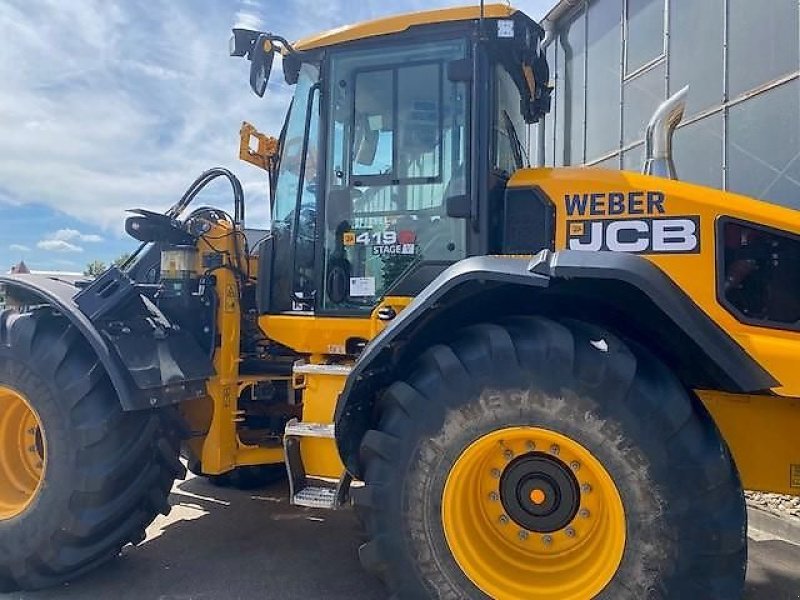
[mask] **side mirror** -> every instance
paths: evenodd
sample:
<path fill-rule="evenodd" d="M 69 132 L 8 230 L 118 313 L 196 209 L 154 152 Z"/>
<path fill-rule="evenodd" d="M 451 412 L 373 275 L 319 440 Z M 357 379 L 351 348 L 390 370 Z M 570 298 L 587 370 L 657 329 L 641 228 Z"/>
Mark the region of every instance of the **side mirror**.
<path fill-rule="evenodd" d="M 275 49 L 272 43 L 272 37 L 268 34 L 240 28 L 233 28 L 230 43 L 230 55 L 237 57 L 246 57 L 251 61 L 250 80 L 251 88 L 259 97 L 263 97 L 268 83 L 274 58 Z"/>
<path fill-rule="evenodd" d="M 264 96 L 269 79 L 274 58 L 274 49 L 269 37 L 265 34 L 261 34 L 257 39 L 252 50 L 250 77 L 250 85 L 255 94 L 262 98 Z"/>
<path fill-rule="evenodd" d="M 471 207 L 470 198 L 465 194 L 457 194 L 459 195 L 450 196 L 445 199 L 446 211 L 447 216 L 453 218 L 466 219 L 471 217 Z"/>
<path fill-rule="evenodd" d="M 370 166 L 374 164 L 377 152 L 380 132 L 377 129 L 373 130 L 369 126 L 365 127 L 363 137 L 359 145 L 355 160 L 357 164 L 365 166 Z"/>

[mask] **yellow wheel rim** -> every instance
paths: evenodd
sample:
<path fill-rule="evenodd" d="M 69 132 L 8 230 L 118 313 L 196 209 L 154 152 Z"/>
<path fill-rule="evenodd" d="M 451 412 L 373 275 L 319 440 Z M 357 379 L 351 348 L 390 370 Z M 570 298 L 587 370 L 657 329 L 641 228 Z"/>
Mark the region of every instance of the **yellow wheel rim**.
<path fill-rule="evenodd" d="M 469 445 L 456 461 L 445 483 L 442 506 L 443 526 L 448 545 L 457 563 L 469 579 L 486 594 L 498 600 L 527 599 L 584 599 L 594 597 L 610 582 L 620 565 L 625 547 L 625 514 L 620 494 L 611 477 L 596 457 L 579 443 L 554 431 L 530 427 L 510 427 L 487 434 Z"/>
<path fill-rule="evenodd" d="M 0 386 L 0 520 L 6 520 L 16 517 L 24 512 L 36 496 L 42 484 L 45 466 L 45 446 L 43 430 L 38 415 L 26 400 L 22 394 L 8 387 Z"/>

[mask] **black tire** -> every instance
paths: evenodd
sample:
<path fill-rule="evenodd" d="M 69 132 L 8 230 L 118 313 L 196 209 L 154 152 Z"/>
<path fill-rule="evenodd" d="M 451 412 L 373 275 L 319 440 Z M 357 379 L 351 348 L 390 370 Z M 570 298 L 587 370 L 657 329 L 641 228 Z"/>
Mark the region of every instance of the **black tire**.
<path fill-rule="evenodd" d="M 361 447 L 366 486 L 353 492 L 353 501 L 366 528 L 369 541 L 360 548 L 361 564 L 382 578 L 395 598 L 487 598 L 459 568 L 446 542 L 441 519 L 441 501 L 446 477 L 460 453 L 481 435 L 512 425 L 533 425 L 559 432 L 590 448 L 614 480 L 626 511 L 626 545 L 619 569 L 599 597 L 612 599 L 633 598 L 696 598 L 733 600 L 742 596 L 746 563 L 746 512 L 739 478 L 727 448 L 705 408 L 661 362 L 641 347 L 618 340 L 608 332 L 584 323 L 555 321 L 538 317 L 520 317 L 495 325 L 478 325 L 462 331 L 450 345 L 438 345 L 426 351 L 408 377 L 389 386 L 379 402 L 379 423 L 365 435 Z"/>
<path fill-rule="evenodd" d="M 46 461 L 43 484 L 27 509 L 15 517 L 0 521 L 0 591 L 41 589 L 71 580 L 119 554 L 124 545 L 143 541 L 146 528 L 159 513 L 166 515 L 170 510 L 168 498 L 174 480 L 186 476 L 178 457 L 180 441 L 177 413 L 169 409 L 123 413 L 114 389 L 101 363 L 79 332 L 64 319 L 45 309 L 33 313 L 5 315 L 0 321 L 0 383 L 21 392 L 38 414 L 44 434 Z"/>

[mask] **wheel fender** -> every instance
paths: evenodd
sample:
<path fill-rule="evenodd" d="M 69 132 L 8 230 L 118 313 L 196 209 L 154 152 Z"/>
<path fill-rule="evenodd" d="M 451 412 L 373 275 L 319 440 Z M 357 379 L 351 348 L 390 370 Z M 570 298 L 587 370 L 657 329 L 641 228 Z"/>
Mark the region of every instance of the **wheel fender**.
<path fill-rule="evenodd" d="M 147 363 L 144 369 L 138 368 L 143 361 L 133 353 L 125 360 L 118 350 L 80 309 L 75 301 L 75 296 L 80 290 L 76 279 L 27 274 L 0 275 L 0 285 L 27 306 L 49 305 L 70 321 L 90 345 L 105 369 L 117 394 L 121 406 L 125 411 L 144 410 L 177 403 L 187 397 L 187 392 L 191 397 L 204 393 L 204 378 L 214 373 L 209 358 L 201 353 L 192 340 L 181 334 L 181 339 L 163 344 L 153 340 L 139 354 L 156 357 L 156 369 Z M 5 311 L 0 319 L 0 339 L 8 321 L 9 311 Z M 141 380 L 148 375 L 152 381 L 155 373 L 155 380 L 143 386 Z M 173 378 L 168 381 L 161 381 L 169 376 Z"/>
<path fill-rule="evenodd" d="M 736 393 L 754 393 L 781 385 L 750 356 L 654 263 L 638 255 L 610 252 L 590 252 L 567 250 L 555 252 L 544 250 L 533 258 L 484 256 L 465 259 L 453 265 L 442 273 L 364 349 L 354 367 L 338 400 L 335 416 L 336 438 L 341 457 L 349 472 L 357 477 L 361 474 L 357 447 L 372 422 L 376 397 L 380 390 L 390 383 L 397 365 L 412 358 L 418 349 L 407 342 L 421 336 L 444 314 L 446 308 L 489 286 L 509 286 L 511 293 L 520 290 L 534 291 L 542 297 L 558 293 L 568 293 L 578 283 L 590 292 L 600 281 L 627 290 L 648 301 L 648 310 L 669 326 L 670 335 L 680 335 L 693 344 L 695 353 L 684 359 L 688 363 L 701 356 L 697 361 L 705 371 L 687 375 L 687 385 L 707 384 L 719 389 Z M 479 318 L 486 320 L 508 316 L 498 309 L 494 313 L 482 314 Z M 536 301 L 526 309 L 531 313 L 537 313 Z"/>
<path fill-rule="evenodd" d="M 14 290 L 32 304 L 41 299 L 41 304 L 51 305 L 55 308 L 76 327 L 93 349 L 107 372 L 123 406 L 130 406 L 135 403 L 132 385 L 117 357 L 113 355 L 109 346 L 87 316 L 82 313 L 74 302 L 73 297 L 79 290 L 74 279 L 63 279 L 31 274 L 19 275 L 0 275 L 0 285 L 5 286 L 7 290 Z"/>
<path fill-rule="evenodd" d="M 479 256 L 461 260 L 445 270 L 432 282 L 377 336 L 364 349 L 354 367 L 338 400 L 335 415 L 336 439 L 340 454 L 347 469 L 354 475 L 358 475 L 359 467 L 355 458 L 360 441 L 370 424 L 375 399 L 373 392 L 388 383 L 385 378 L 402 352 L 404 342 L 423 330 L 440 308 L 446 307 L 487 286 L 498 285 L 511 285 L 529 288 L 546 288 L 549 284 L 549 275 L 530 271 L 531 260 L 527 257 Z"/>

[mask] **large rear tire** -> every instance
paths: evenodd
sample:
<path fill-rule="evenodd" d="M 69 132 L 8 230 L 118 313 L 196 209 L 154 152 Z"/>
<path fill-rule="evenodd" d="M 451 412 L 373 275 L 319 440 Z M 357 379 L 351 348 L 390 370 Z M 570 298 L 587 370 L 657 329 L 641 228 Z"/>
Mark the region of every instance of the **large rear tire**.
<path fill-rule="evenodd" d="M 0 510 L 0 591 L 43 588 L 71 580 L 117 555 L 126 544 L 143 541 L 146 528 L 159 513 L 166 515 L 170 509 L 168 498 L 173 481 L 186 473 L 178 458 L 180 440 L 177 414 L 168 409 L 123 413 L 113 387 L 102 365 L 81 334 L 63 318 L 44 308 L 33 313 L 0 315 L 0 405 L 16 406 L 14 414 L 23 415 L 0 429 L 0 447 L 14 448 L 8 433 L 17 430 L 19 423 L 30 423 L 24 431 L 38 441 L 31 447 L 15 453 L 14 457 L 34 456 L 29 473 L 37 478 L 36 485 L 15 485 L 22 500 L 7 499 L 5 511 Z M 6 460 L 0 478 L 20 483 L 20 458 Z"/>
<path fill-rule="evenodd" d="M 380 421 L 363 438 L 361 450 L 366 486 L 353 492 L 353 500 L 366 526 L 369 541 L 359 550 L 363 565 L 380 576 L 397 598 L 577 599 L 582 598 L 696 598 L 733 600 L 742 596 L 746 563 L 746 513 L 738 473 L 715 425 L 698 400 L 649 352 L 588 324 L 528 317 L 467 328 L 449 345 L 437 345 L 426 352 L 408 377 L 389 386 L 379 403 Z"/>

